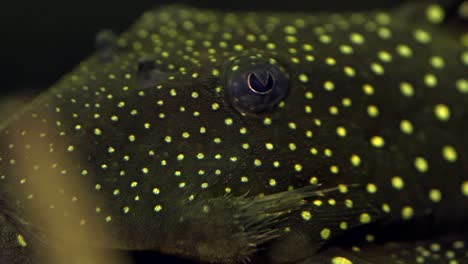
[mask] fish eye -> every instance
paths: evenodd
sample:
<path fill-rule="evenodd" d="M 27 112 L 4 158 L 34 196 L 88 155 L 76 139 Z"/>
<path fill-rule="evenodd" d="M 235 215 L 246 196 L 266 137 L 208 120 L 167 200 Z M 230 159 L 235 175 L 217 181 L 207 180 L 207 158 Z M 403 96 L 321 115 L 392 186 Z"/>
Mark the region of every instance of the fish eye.
<path fill-rule="evenodd" d="M 266 112 L 272 111 L 276 105 L 278 105 L 281 100 L 285 98 L 288 92 L 288 76 L 285 70 L 277 61 L 272 58 L 267 58 L 260 55 L 254 56 L 245 56 L 232 58 L 226 66 L 223 77 L 224 81 L 225 95 L 230 104 L 241 114 L 260 114 Z"/>

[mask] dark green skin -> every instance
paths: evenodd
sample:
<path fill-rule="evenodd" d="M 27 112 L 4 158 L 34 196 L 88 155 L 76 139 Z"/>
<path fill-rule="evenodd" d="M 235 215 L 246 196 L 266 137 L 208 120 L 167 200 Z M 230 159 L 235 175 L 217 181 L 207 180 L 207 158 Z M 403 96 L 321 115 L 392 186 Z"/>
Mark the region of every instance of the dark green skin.
<path fill-rule="evenodd" d="M 412 263 L 423 254 L 412 249 L 441 241 L 439 254 L 444 256 L 444 250 L 456 251 L 455 260 L 466 261 L 464 250 L 452 245 L 459 241 L 468 221 L 468 49 L 453 32 L 448 32 L 444 26 L 427 20 L 424 14 L 426 6 L 409 4 L 385 13 L 337 14 L 227 13 L 172 6 L 148 12 L 120 38 L 116 46 L 89 58 L 25 109 L 2 125 L 0 148 L 1 226 L 6 235 L 0 239 L 0 259 L 18 263 L 31 262 L 36 250 L 64 240 L 97 248 L 159 251 L 205 262 L 238 263 L 250 259 L 279 263 L 373 263 L 377 261 Z M 281 64 L 289 77 L 289 94 L 278 107 L 267 113 L 243 116 L 231 106 L 223 91 L 225 66 L 231 57 L 257 54 L 273 58 Z M 416 238 L 392 247 L 380 246 L 351 233 L 361 227 L 370 227 L 363 234 L 377 234 L 391 227 L 392 232 L 415 234 Z M 157 67 L 143 76 L 137 72 L 138 60 L 148 56 L 155 59 Z M 72 237 L 50 230 L 55 221 L 65 224 L 75 231 L 92 235 Z M 340 244 L 344 240 L 363 247 L 362 252 L 355 252 Z M 411 83 L 413 89 L 411 96 L 400 91 L 401 82 Z M 404 44 L 412 50 L 412 55 L 399 54 L 397 46 Z M 431 39 L 417 40 L 417 29 L 430 33 Z M 412 122 L 412 132 L 400 128 L 402 119 Z M 458 234 L 444 243 L 438 237 L 450 233 Z M 350 45 L 354 53 L 344 54 L 340 45 Z M 47 216 L 40 218 L 31 213 L 31 208 Z M 20 246 L 19 233 L 24 237 L 28 246 Z M 353 68 L 353 77 L 345 73 L 345 67 Z M 333 82 L 335 88 L 324 88 L 326 81 Z M 437 238 L 417 237 L 420 233 L 433 235 Z M 359 37 L 351 33 L 360 33 L 365 42 L 359 44 Z M 436 76 L 437 84 L 431 84 L 431 77 L 426 74 Z M 385 72 L 379 74 L 376 63 L 383 67 Z M 435 257 L 433 264 L 448 260 Z M 47 185 L 53 186 L 45 192 L 39 191 Z"/>

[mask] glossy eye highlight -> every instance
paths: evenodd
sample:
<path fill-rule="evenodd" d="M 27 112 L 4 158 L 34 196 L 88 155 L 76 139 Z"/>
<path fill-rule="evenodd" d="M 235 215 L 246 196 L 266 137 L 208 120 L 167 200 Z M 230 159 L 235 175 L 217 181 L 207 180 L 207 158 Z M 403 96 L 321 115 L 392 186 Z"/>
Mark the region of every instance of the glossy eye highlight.
<path fill-rule="evenodd" d="M 225 68 L 224 75 L 225 94 L 227 99 L 236 110 L 243 114 L 258 114 L 270 111 L 288 94 L 288 77 L 285 71 L 277 61 L 271 58 L 266 58 L 260 55 L 254 56 L 245 56 L 232 58 Z"/>

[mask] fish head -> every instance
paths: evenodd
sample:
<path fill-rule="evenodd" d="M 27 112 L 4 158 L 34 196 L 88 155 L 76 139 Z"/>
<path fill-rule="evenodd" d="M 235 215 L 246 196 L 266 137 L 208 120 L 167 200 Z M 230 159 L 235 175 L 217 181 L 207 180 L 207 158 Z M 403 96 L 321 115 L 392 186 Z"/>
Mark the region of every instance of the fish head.
<path fill-rule="evenodd" d="M 433 96 L 420 97 L 421 90 L 438 84 L 435 75 L 428 75 L 412 84 L 400 80 L 414 80 L 414 64 L 421 65 L 412 53 L 418 52 L 423 59 L 435 51 L 427 47 L 432 35 L 423 29 L 405 30 L 404 20 L 395 20 L 386 12 L 303 15 L 256 13 L 238 14 L 171 6 L 146 13 L 133 27 L 119 37 L 106 33 L 99 36 L 98 53 L 86 60 L 47 92 L 3 126 L 2 177 L 10 205 L 18 219 L 37 227 L 22 207 L 32 203 L 41 212 L 47 212 L 42 222 L 56 219 L 82 231 L 91 226 L 89 234 L 100 234 L 94 243 L 112 248 L 139 250 L 155 249 L 209 261 L 242 261 L 257 250 L 257 246 L 279 236 L 279 232 L 296 231 L 291 242 L 317 238 L 316 249 L 331 235 L 327 220 L 340 221 L 325 217 L 311 225 L 302 225 L 311 219 L 310 211 L 297 212 L 305 201 L 324 194 L 303 187 L 339 188 L 343 201 L 347 198 L 348 187 L 369 185 L 361 180 L 378 168 L 382 172 L 394 165 L 378 161 L 393 151 L 381 152 L 387 138 L 400 140 L 401 115 L 415 106 L 404 100 L 420 100 L 416 105 L 433 100 Z M 28 186 L 40 186 L 44 183 L 52 187 L 45 192 Z M 399 136 L 385 126 L 386 122 L 393 122 Z M 404 123 L 403 132 L 411 130 L 411 124 Z M 391 107 L 393 111 L 379 112 L 383 106 Z M 440 59 L 432 58 L 433 65 L 440 65 Z M 460 80 L 461 91 L 467 82 Z M 52 211 L 58 212 L 55 218 L 49 216 Z M 368 192 L 358 197 L 366 200 Z M 332 206 L 336 201 L 332 199 L 327 202 Z"/>

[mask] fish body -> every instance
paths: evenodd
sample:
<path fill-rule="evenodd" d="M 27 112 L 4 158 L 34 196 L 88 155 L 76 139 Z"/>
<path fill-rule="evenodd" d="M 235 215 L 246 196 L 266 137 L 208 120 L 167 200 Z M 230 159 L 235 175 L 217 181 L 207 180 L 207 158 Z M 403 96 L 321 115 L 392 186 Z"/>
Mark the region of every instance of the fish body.
<path fill-rule="evenodd" d="M 27 262 L 34 244 L 47 245 L 66 240 L 99 248 L 155 251 L 182 256 L 205 262 L 236 263 L 251 259 L 273 263 L 375 263 L 372 259 L 408 263 L 424 258 L 433 263 L 467 260 L 463 245 L 468 215 L 468 44 L 443 26 L 444 10 L 440 5 L 407 4 L 394 10 L 343 14 L 230 13 L 179 6 L 171 6 L 147 12 L 137 23 L 119 37 L 107 34 L 100 35 L 97 52 L 23 110 L 1 126 L 0 158 L 0 187 L 3 230 L 8 234 L 0 243 L 5 252 L 1 257 L 10 261 Z M 457 235 L 448 241 L 454 256 L 442 259 L 411 249 L 438 242 L 441 235 L 453 233 Z M 416 238 L 387 248 L 373 240 L 387 242 L 389 234 L 378 237 L 382 231 L 398 234 L 415 234 Z M 360 253 L 341 246 L 342 240 L 363 248 Z M 76 230 L 76 236 L 63 235 L 70 229 Z M 351 233 L 363 230 L 362 237 Z"/>

